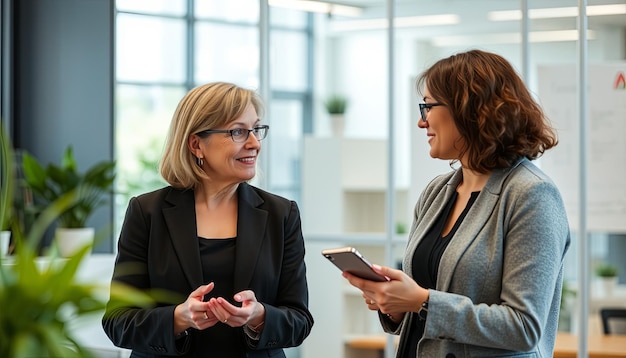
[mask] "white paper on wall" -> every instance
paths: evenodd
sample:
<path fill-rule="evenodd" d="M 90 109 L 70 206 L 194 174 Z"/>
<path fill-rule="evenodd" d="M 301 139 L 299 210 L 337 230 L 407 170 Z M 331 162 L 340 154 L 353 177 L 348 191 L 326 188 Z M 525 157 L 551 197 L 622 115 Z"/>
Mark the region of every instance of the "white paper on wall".
<path fill-rule="evenodd" d="M 588 66 L 587 141 L 587 227 L 589 231 L 620 233 L 626 233 L 626 62 L 612 64 L 592 64 Z M 541 167 L 557 184 L 563 196 L 571 227 L 576 228 L 579 222 L 579 214 L 581 141 L 579 133 L 580 123 L 577 87 L 578 81 L 576 64 L 542 66 L 538 68 L 539 82 L 539 98 L 548 117 L 557 129 L 559 137 L 559 145 L 545 154 L 541 160 Z"/>

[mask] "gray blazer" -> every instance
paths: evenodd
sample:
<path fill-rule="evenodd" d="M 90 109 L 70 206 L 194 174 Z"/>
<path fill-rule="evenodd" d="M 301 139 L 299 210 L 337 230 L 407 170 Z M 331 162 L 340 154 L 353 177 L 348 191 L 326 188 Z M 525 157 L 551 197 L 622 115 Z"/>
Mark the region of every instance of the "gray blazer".
<path fill-rule="evenodd" d="M 521 159 L 510 168 L 493 171 L 486 185 L 479 195 L 444 253 L 440 263 L 435 291 L 430 289 L 429 307 L 424 334 L 418 345 L 418 357 L 552 357 L 558 319 L 562 284 L 563 260 L 570 243 L 570 233 L 562 198 L 554 183 L 539 169 L 527 159 Z M 434 179 L 423 191 L 415 208 L 415 215 L 403 264 L 404 270 L 409 276 L 412 271 L 412 258 L 417 245 L 434 223 L 453 194 L 462 178 L 460 169 Z M 382 327 L 388 332 L 401 335 L 401 346 L 405 342 L 411 320 L 418 317 L 414 314 L 407 314 L 401 324 L 396 325 L 381 315 Z"/>

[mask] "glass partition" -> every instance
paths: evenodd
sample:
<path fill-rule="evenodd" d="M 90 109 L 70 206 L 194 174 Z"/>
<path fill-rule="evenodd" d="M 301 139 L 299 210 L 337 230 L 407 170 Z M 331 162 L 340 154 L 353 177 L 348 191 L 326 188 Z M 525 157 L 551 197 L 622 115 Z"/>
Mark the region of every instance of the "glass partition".
<path fill-rule="evenodd" d="M 387 236 L 389 214 L 386 210 L 389 184 L 389 63 L 389 44 L 387 33 L 379 29 L 360 31 L 344 31 L 336 27 L 342 24 L 373 20 L 386 22 L 385 0 L 376 0 L 348 8 L 345 12 L 315 13 L 314 18 L 313 87 L 313 131 L 304 138 L 302 158 L 302 215 L 307 251 L 307 262 L 310 291 L 310 308 L 316 320 L 315 327 L 302 347 L 302 357 L 330 356 L 337 357 L 360 356 L 363 352 L 350 347 L 349 337 L 368 335 L 384 336 L 376 313 L 368 310 L 359 292 L 347 284 L 336 267 L 320 254 L 322 249 L 349 246 L 355 247 L 372 262 L 385 264 L 389 242 Z M 408 188 L 406 175 L 398 198 L 404 199 Z"/>
<path fill-rule="evenodd" d="M 564 298 L 560 330 L 576 332 L 575 293 L 578 281 L 579 253 L 577 246 L 579 184 L 577 180 L 579 128 L 577 85 L 577 64 L 579 60 L 577 5 L 569 1 L 551 1 L 489 2 L 434 2 L 393 0 L 395 13 L 392 48 L 390 54 L 386 24 L 388 2 L 352 2 L 363 6 L 358 17 L 326 16 L 316 22 L 316 52 L 327 59 L 321 66 L 318 61 L 314 93 L 319 99 L 338 89 L 350 96 L 350 106 L 345 116 L 345 141 L 389 140 L 389 112 L 393 116 L 394 208 L 385 207 L 385 215 L 393 214 L 397 232 L 410 227 L 413 207 L 423 187 L 436 175 L 450 170 L 447 163 L 430 158 L 424 132 L 416 126 L 419 115 L 414 81 L 417 75 L 438 59 L 474 48 L 495 52 L 507 58 L 523 77 L 559 131 L 560 145 L 537 162 L 555 181 L 564 194 L 572 231 L 572 245 L 566 257 Z M 621 141 L 614 137 L 623 133 L 624 95 L 618 74 L 624 74 L 626 7 L 621 1 L 589 1 L 588 14 L 589 79 L 600 76 L 601 71 L 608 72 L 605 85 L 608 92 L 589 99 L 590 124 L 589 211 L 589 236 L 591 291 L 589 317 L 585 319 L 590 335 L 601 332 L 598 310 L 603 306 L 612 305 L 626 306 L 626 292 L 623 285 L 606 289 L 595 270 L 602 262 L 616 265 L 623 273 L 626 241 L 622 220 L 606 221 L 623 217 L 626 191 L 614 180 L 607 178 L 607 173 L 618 170 L 615 165 L 624 161 Z M 327 167 L 324 176 L 303 170 L 303 199 L 308 245 L 313 248 L 316 237 L 336 237 L 328 234 L 332 225 L 339 225 L 342 240 L 361 248 L 377 262 L 396 264 L 404 249 L 406 234 L 399 234 L 390 239 L 386 235 L 366 237 L 384 240 L 373 244 L 357 239 L 351 233 L 385 233 L 386 218 L 378 214 L 380 207 L 390 204 L 384 199 L 376 200 L 374 191 L 365 194 L 347 190 L 319 190 L 326 204 L 322 215 L 307 206 L 307 191 L 310 185 L 330 188 L 330 182 L 348 179 L 355 169 L 337 176 L 338 168 L 330 167 L 324 155 L 307 157 L 305 149 L 302 168 L 315 164 Z M 367 156 L 368 168 L 373 168 L 365 175 L 356 174 L 362 180 L 374 180 L 376 170 L 389 170 L 381 150 Z M 333 132 L 330 120 L 319 107 L 315 119 L 316 136 L 324 137 Z M 365 352 L 349 349 L 347 342 L 358 329 L 344 330 L 343 346 L 345 357 L 356 356 Z M 360 316 L 353 324 L 374 335 L 378 329 Z M 334 268 L 319 272 L 316 265 L 311 276 L 316 280 L 327 280 Z M 356 204 L 350 214 L 342 217 L 336 207 L 351 201 Z M 328 315 L 343 315 L 339 305 L 327 302 Z M 393 96 L 389 104 L 389 94 L 374 89 L 386 86 Z M 523 6 L 527 6 L 529 21 L 523 21 Z M 362 298 L 356 297 L 353 306 L 363 306 Z M 614 63 L 613 67 L 605 69 L 602 63 Z M 592 79 L 590 92 L 597 88 Z M 330 152 L 343 153 L 337 147 Z M 387 68 L 391 57 L 393 66 Z"/>
<path fill-rule="evenodd" d="M 614 289 L 605 289 L 602 278 L 597 274 L 597 269 L 606 264 L 620 268 L 622 273 L 626 270 L 622 257 L 626 254 L 626 228 L 623 224 L 623 215 L 626 202 L 626 193 L 617 177 L 615 163 L 624 161 L 626 149 L 616 135 L 626 130 L 623 119 L 626 114 L 625 107 L 618 104 L 626 100 L 626 93 L 616 86 L 616 79 L 626 71 L 624 33 L 622 24 L 626 24 L 626 4 L 608 1 L 592 1 L 587 8 L 588 19 L 587 44 L 587 64 L 585 68 L 588 84 L 585 90 L 586 103 L 584 142 L 581 131 L 579 63 L 580 59 L 576 16 L 577 10 L 574 6 L 536 0 L 530 2 L 530 83 L 544 107 L 547 115 L 558 130 L 560 143 L 540 160 L 542 167 L 553 179 L 560 189 L 564 199 L 572 232 L 572 245 L 566 257 L 564 283 L 560 322 L 560 330 L 580 334 L 580 322 L 586 323 L 585 331 L 589 336 L 603 334 L 600 312 L 601 308 L 626 306 L 626 280 Z M 584 215 L 586 234 L 584 246 L 580 246 L 581 214 Z M 588 280 L 588 292 L 585 297 L 577 292 L 583 279 Z M 579 317 L 583 297 L 586 301 L 588 317 Z M 584 159 L 586 170 L 583 183 L 579 172 Z M 550 10 L 559 5 L 564 6 L 558 14 Z M 581 209 L 581 196 L 584 192 L 586 203 Z M 582 274 L 588 277 L 581 277 L 581 268 L 589 268 Z"/>
<path fill-rule="evenodd" d="M 576 8 L 570 0 L 492 1 L 461 1 L 389 0 L 347 1 L 318 9 L 293 9 L 293 1 L 271 0 L 270 7 L 268 124 L 272 127 L 263 148 L 267 153 L 266 189 L 297 201 L 301 211 L 306 244 L 311 310 L 317 322 L 303 346 L 289 351 L 293 357 L 361 357 L 366 352 L 349 346 L 355 336 L 384 337 L 375 313 L 367 310 L 359 293 L 347 287 L 338 270 L 319 253 L 324 248 L 354 245 L 373 262 L 399 267 L 413 217 L 413 207 L 425 185 L 436 175 L 451 170 L 447 162 L 430 158 L 424 130 L 417 128 L 419 99 L 415 87 L 416 76 L 437 60 L 473 48 L 496 52 L 508 59 L 523 76 L 559 131 L 560 145 L 537 162 L 563 191 L 574 236 L 565 264 L 566 292 L 575 292 L 579 278 L 577 238 L 580 188 L 577 177 L 579 138 L 577 63 L 579 59 Z M 118 0 L 117 89 L 117 151 L 128 174 L 120 173 L 120 178 L 132 178 L 140 158 L 131 142 L 133 131 L 141 123 L 167 123 L 178 99 L 192 84 L 215 80 L 227 80 L 259 88 L 259 1 L 195 1 L 194 15 L 189 18 L 187 2 L 154 2 L 146 9 L 143 1 Z M 590 271 L 605 262 L 618 266 L 620 284 L 609 294 L 592 271 L 589 331 L 599 331 L 598 309 L 607 305 L 625 305 L 626 229 L 622 223 L 626 194 L 619 182 L 621 155 L 626 152 L 619 135 L 624 132 L 624 86 L 620 80 L 626 55 L 626 6 L 622 0 L 593 0 L 588 6 L 589 102 L 589 227 Z M 560 330 L 575 331 L 575 293 L 566 294 Z M 601 76 L 606 76 L 608 94 L 597 90 Z M 330 99 L 339 96 L 345 101 L 345 110 L 336 100 L 330 110 Z M 390 11 L 395 16 L 391 33 L 387 25 Z M 528 6 L 528 22 L 522 19 L 524 5 Z M 153 34 L 144 37 L 138 27 Z M 126 203 L 117 205 L 122 214 Z"/>

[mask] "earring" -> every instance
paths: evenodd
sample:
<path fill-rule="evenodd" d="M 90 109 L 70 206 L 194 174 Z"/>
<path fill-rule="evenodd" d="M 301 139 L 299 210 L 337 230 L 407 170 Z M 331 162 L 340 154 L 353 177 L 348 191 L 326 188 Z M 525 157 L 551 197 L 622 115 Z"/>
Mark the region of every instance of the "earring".
<path fill-rule="evenodd" d="M 204 162 L 203 159 L 204 158 L 197 157 L 196 160 L 198 166 L 201 167 L 202 167 Z"/>

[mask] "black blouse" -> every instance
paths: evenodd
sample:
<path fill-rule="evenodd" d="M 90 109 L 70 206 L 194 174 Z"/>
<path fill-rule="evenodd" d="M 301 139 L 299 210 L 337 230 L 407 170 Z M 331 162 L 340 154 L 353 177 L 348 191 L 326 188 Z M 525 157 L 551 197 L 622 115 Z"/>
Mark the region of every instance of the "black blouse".
<path fill-rule="evenodd" d="M 436 288 L 436 284 L 440 260 L 445 250 L 480 192 L 472 192 L 467 204 L 451 230 L 446 236 L 442 236 L 442 232 L 447 219 L 458 197 L 458 193 L 456 191 L 453 196 L 444 209 L 433 226 L 417 246 L 412 259 L 412 275 L 417 284 L 426 289 L 432 289 Z M 417 319 L 413 319 L 408 336 L 407 349 L 403 357 L 416 357 L 417 344 L 424 332 L 425 321 Z"/>
<path fill-rule="evenodd" d="M 212 239 L 198 238 L 203 274 L 204 284 L 215 282 L 214 289 L 205 296 L 205 301 L 213 297 L 222 297 L 228 300 L 233 304 L 240 305 L 234 302 L 234 278 L 236 241 L 235 238 L 219 239 Z M 201 340 L 211 342 L 211 348 L 209 352 L 205 352 L 207 357 L 245 357 L 245 344 L 241 327 L 233 328 L 224 323 L 218 322 L 217 324 L 201 332 Z"/>

